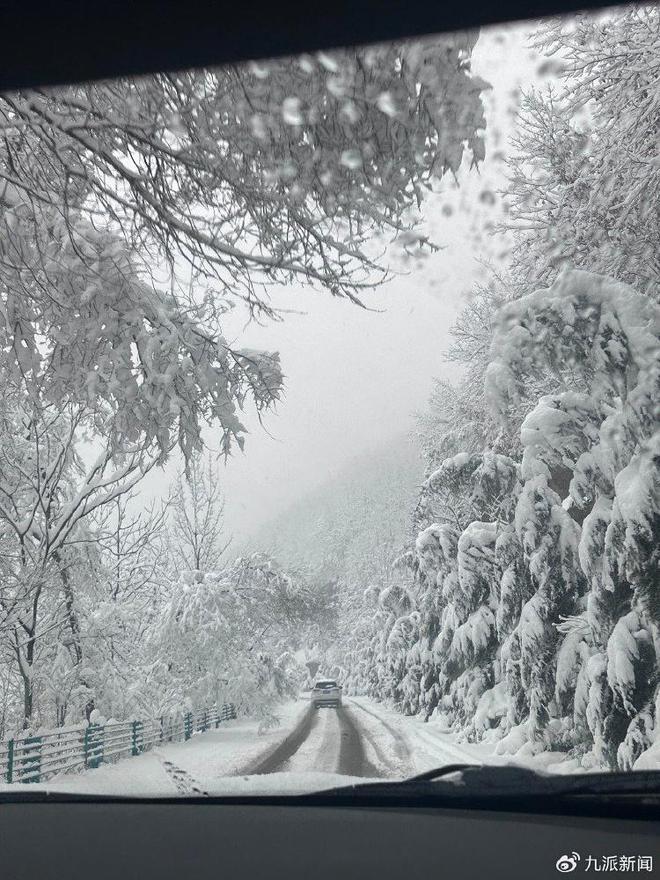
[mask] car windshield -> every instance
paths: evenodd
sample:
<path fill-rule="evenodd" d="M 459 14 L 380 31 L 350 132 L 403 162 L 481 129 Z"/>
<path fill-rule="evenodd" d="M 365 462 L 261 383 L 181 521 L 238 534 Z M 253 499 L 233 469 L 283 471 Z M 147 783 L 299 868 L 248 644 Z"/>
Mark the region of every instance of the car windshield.
<path fill-rule="evenodd" d="M 401 780 L 447 764 L 511 764 L 561 774 L 660 769 L 659 433 L 660 219 L 660 8 L 632 7 L 218 67 L 1 94 L 0 100 L 0 788 L 151 796 L 314 791 L 358 780 Z"/>

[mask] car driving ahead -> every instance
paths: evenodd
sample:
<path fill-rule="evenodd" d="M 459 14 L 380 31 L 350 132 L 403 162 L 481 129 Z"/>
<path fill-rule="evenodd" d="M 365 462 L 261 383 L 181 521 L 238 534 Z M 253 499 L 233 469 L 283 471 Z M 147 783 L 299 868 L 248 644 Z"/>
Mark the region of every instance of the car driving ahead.
<path fill-rule="evenodd" d="M 311 701 L 314 709 L 325 707 L 339 707 L 342 703 L 342 688 L 335 680 L 327 679 L 317 681 L 311 692 Z"/>

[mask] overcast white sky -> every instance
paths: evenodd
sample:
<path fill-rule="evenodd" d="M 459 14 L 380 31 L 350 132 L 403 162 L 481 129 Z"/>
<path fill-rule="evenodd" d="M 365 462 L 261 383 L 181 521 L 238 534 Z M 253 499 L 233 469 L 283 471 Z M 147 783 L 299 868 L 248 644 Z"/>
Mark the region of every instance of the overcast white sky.
<path fill-rule="evenodd" d="M 495 259 L 504 245 L 484 233 L 484 225 L 499 212 L 490 195 L 503 184 L 502 165 L 496 154 L 505 147 L 517 103 L 517 88 L 531 84 L 537 66 L 525 47 L 526 28 L 498 28 L 482 33 L 473 56 L 473 70 L 494 86 L 486 98 L 487 156 L 480 173 L 472 171 L 461 174 L 459 191 L 447 180 L 439 197 L 425 210 L 436 241 L 445 248 L 405 276 L 398 277 L 370 297 L 370 303 L 380 311 L 363 311 L 346 301 L 296 286 L 280 290 L 274 300 L 278 306 L 299 311 L 279 323 L 244 326 L 244 319 L 237 313 L 224 332 L 237 345 L 279 351 L 286 378 L 286 396 L 266 421 L 266 431 L 250 412 L 243 419 L 250 430 L 244 454 L 236 453 L 226 465 L 218 464 L 226 500 L 226 523 L 238 547 L 264 522 L 281 513 L 293 502 L 341 471 L 352 457 L 386 445 L 413 426 L 413 414 L 424 407 L 435 376 L 451 376 L 451 366 L 442 360 L 449 341 L 448 331 L 471 286 L 484 272 L 479 259 Z M 168 480 L 172 467 L 151 476 L 146 494 L 159 494 Z M 452 207 L 450 217 L 442 211 Z M 216 445 L 209 434 L 207 443 Z"/>

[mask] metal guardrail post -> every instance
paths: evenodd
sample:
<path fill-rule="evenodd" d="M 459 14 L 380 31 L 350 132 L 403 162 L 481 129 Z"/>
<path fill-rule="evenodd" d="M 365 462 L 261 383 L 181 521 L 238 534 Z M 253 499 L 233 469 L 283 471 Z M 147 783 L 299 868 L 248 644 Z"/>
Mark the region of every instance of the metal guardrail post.
<path fill-rule="evenodd" d="M 137 756 L 142 750 L 142 728 L 143 726 L 141 721 L 133 721 L 131 726 L 132 734 L 132 755 Z"/>
<path fill-rule="evenodd" d="M 96 739 L 96 754 L 92 758 L 93 763 L 90 766 L 98 767 L 104 762 L 104 749 L 105 727 L 101 725 L 95 725 L 96 730 L 93 732 Z"/>
<path fill-rule="evenodd" d="M 222 711 L 222 717 L 221 715 L 223 721 L 237 718 L 236 709 L 234 703 L 228 704 L 223 704 Z"/>
<path fill-rule="evenodd" d="M 83 745 L 85 766 L 89 768 L 98 768 L 103 761 L 103 741 L 104 729 L 101 725 L 93 724 L 89 724 L 85 730 Z"/>
<path fill-rule="evenodd" d="M 7 757 L 6 780 L 7 783 L 12 783 L 13 779 L 14 750 L 14 740 L 13 738 L 8 741 L 7 746 Z"/>
<path fill-rule="evenodd" d="M 28 756 L 21 759 L 21 776 L 26 775 L 26 769 L 30 774 L 30 782 L 41 782 L 41 749 L 42 739 L 38 736 L 25 738 L 24 743 L 27 748 L 25 750 Z M 34 746 L 34 753 L 32 753 L 33 749 Z"/>

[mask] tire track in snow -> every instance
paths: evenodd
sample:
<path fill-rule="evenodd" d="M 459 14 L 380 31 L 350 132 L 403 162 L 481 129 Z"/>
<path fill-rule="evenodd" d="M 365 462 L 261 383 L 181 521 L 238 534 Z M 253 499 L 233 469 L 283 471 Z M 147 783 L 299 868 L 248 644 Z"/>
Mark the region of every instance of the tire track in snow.
<path fill-rule="evenodd" d="M 247 768 L 241 775 L 264 774 L 285 772 L 300 773 L 314 772 L 335 773 L 357 777 L 376 778 L 383 773 L 367 759 L 364 746 L 365 738 L 364 727 L 358 721 L 353 712 L 346 708 L 314 710 L 310 707 L 299 725 L 273 752 Z"/>
<path fill-rule="evenodd" d="M 261 775 L 280 771 L 308 738 L 314 726 L 319 722 L 311 706 L 310 706 L 298 724 L 280 744 L 266 756 L 262 756 L 236 775 Z"/>
<path fill-rule="evenodd" d="M 421 724 L 416 724 L 406 731 L 398 731 L 380 715 L 356 701 L 351 699 L 351 703 L 381 723 L 398 742 L 396 754 L 399 758 L 403 758 L 408 767 L 405 775 L 409 775 L 436 767 L 444 763 L 463 763 L 482 764 L 483 762 L 478 756 L 456 744 L 440 738 L 437 734 L 427 729 Z M 416 742 L 422 745 L 425 754 L 421 754 Z M 420 763 L 420 758 L 426 759 Z"/>
<path fill-rule="evenodd" d="M 292 772 L 336 772 L 340 759 L 340 725 L 335 711 L 326 709 L 315 711 L 316 719 L 309 736 L 297 751 L 286 763 L 282 769 Z"/>
<path fill-rule="evenodd" d="M 410 746 L 405 736 L 398 731 L 381 717 L 354 700 L 349 700 L 351 706 L 368 715 L 376 721 L 386 732 L 393 744 L 392 754 L 395 758 L 395 763 L 385 754 L 381 744 L 377 743 L 377 737 L 371 732 L 365 724 L 361 726 L 362 733 L 369 742 L 379 762 L 385 770 L 393 771 L 396 775 L 408 776 L 414 773 Z"/>
<path fill-rule="evenodd" d="M 382 774 L 366 758 L 363 742 L 364 729 L 357 724 L 354 716 L 344 705 L 337 709 L 336 715 L 340 728 L 340 739 L 339 758 L 337 772 L 343 775 L 358 777 L 379 778 Z"/>
<path fill-rule="evenodd" d="M 406 776 L 411 774 L 410 753 L 404 737 L 380 717 L 351 699 L 350 706 L 342 705 L 335 710 L 329 709 L 314 710 L 311 706 L 294 730 L 273 751 L 255 761 L 237 775 L 261 775 L 284 772 L 303 773 L 310 772 L 333 773 L 355 777 L 377 778 L 390 775 Z M 372 717 L 385 732 L 386 742 L 371 730 L 360 712 Z"/>

